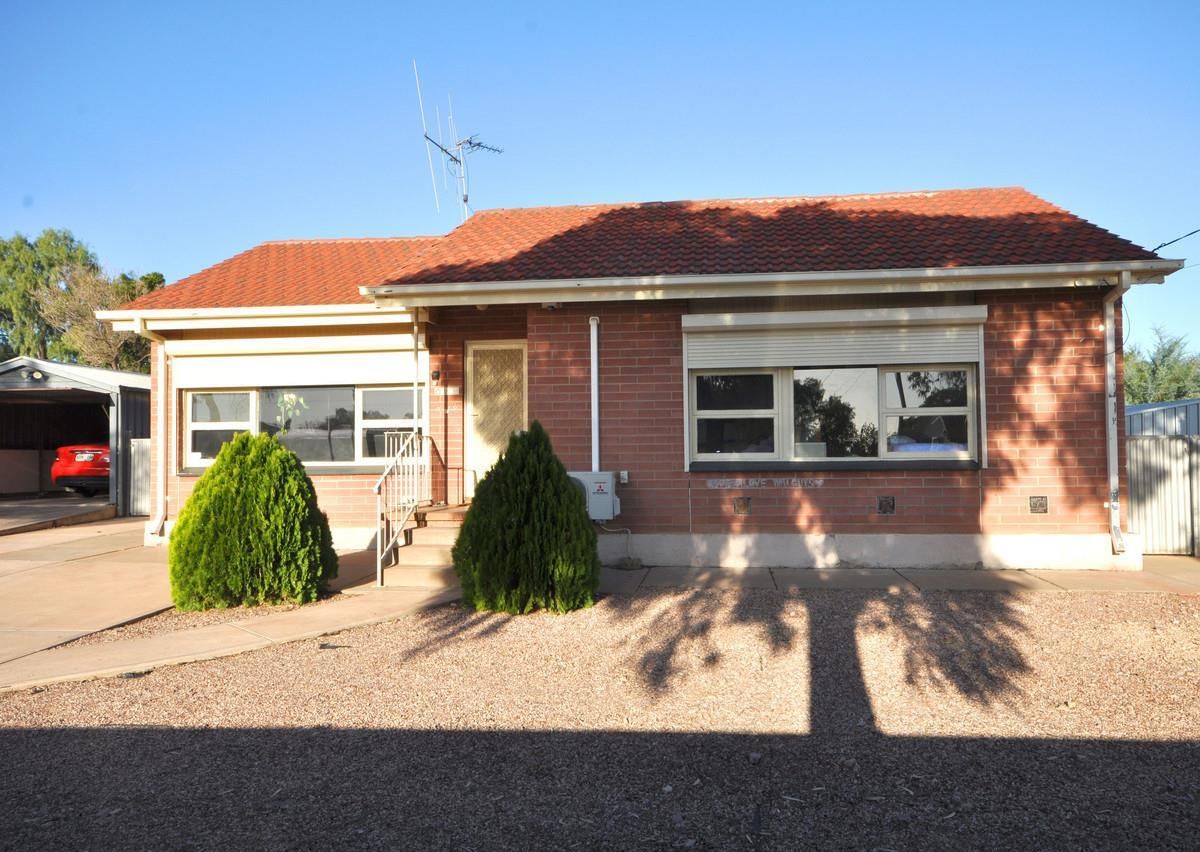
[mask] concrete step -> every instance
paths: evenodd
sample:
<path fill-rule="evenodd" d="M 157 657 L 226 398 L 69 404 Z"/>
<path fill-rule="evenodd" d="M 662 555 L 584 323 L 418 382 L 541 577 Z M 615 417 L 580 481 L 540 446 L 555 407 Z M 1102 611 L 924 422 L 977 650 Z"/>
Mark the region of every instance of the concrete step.
<path fill-rule="evenodd" d="M 419 589 L 439 591 L 458 587 L 458 578 L 451 567 L 426 567 L 397 566 L 384 569 L 384 589 Z"/>
<path fill-rule="evenodd" d="M 451 555 L 451 547 L 450 543 L 434 544 L 415 543 L 396 548 L 395 553 L 395 561 L 397 566 L 430 567 L 444 567 L 452 564 Z"/>
<path fill-rule="evenodd" d="M 427 526 L 421 527 L 411 524 L 407 528 L 412 545 L 451 545 L 456 541 L 461 527 L 448 525 L 442 526 Z"/>
<path fill-rule="evenodd" d="M 427 526 L 461 526 L 467 512 L 468 506 L 434 508 L 419 510 L 414 514 L 418 523 Z"/>

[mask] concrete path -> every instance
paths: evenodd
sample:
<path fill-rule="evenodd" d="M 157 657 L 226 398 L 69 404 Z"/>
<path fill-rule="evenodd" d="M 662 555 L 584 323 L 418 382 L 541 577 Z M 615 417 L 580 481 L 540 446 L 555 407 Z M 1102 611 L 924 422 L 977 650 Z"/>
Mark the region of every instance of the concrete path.
<path fill-rule="evenodd" d="M 0 665 L 84 635 L 171 607 L 165 549 L 142 547 L 142 519 L 103 522 L 85 527 L 61 527 L 0 537 Z"/>
<path fill-rule="evenodd" d="M 1148 556 L 1142 572 L 921 569 L 812 569 L 766 568 L 725 569 L 682 567 L 653 567 L 628 571 L 611 568 L 602 569 L 600 592 L 612 594 L 632 594 L 642 589 L 663 588 L 754 588 L 788 591 L 830 589 L 896 591 L 933 591 L 1058 592 L 1083 591 L 1144 592 L 1200 594 L 1200 559 L 1189 557 Z"/>
<path fill-rule="evenodd" d="M 40 498 L 10 498 L 0 499 L 0 536 L 43 529 L 94 522 L 112 518 L 116 515 L 115 507 L 109 504 L 106 497 L 82 497 L 75 494 Z"/>
<path fill-rule="evenodd" d="M 0 692 L 71 680 L 82 680 L 110 676 L 134 676 L 157 667 L 228 656 L 277 644 L 312 638 L 352 628 L 395 619 L 416 610 L 449 602 L 459 597 L 458 590 L 439 592 L 424 590 L 379 590 L 375 592 L 348 594 L 341 600 L 320 606 L 304 607 L 274 614 L 129 640 L 55 648 L 0 664 Z"/>

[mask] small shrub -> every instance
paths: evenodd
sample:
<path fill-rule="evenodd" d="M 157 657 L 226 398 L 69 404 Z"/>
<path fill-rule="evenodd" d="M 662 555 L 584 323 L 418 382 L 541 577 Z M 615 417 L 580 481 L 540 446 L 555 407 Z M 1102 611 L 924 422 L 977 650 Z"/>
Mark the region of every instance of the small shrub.
<path fill-rule="evenodd" d="M 173 602 L 181 611 L 280 602 L 311 603 L 337 573 L 337 561 L 326 516 L 318 508 L 313 486 L 297 456 L 271 435 L 241 433 L 223 447 L 211 467 L 199 479 L 192 494 L 180 512 L 169 542 L 169 563 Z"/>
<path fill-rule="evenodd" d="M 479 610 L 525 613 L 540 608 L 562 613 L 591 605 L 598 581 L 597 536 L 587 513 L 584 495 L 570 479 L 541 424 L 535 421 L 527 432 L 512 436 L 506 451 L 478 485 L 452 553 L 455 570 L 462 586 L 464 601 Z"/>

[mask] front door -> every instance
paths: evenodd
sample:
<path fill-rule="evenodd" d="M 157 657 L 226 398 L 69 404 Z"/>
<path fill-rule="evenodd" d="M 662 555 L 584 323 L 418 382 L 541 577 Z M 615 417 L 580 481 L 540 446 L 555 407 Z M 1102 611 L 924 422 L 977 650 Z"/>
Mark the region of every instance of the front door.
<path fill-rule="evenodd" d="M 522 341 L 467 342 L 466 351 L 465 390 L 465 448 L 464 493 L 467 500 L 473 496 L 476 484 L 494 464 L 505 448 L 512 432 L 527 429 L 526 342 Z"/>

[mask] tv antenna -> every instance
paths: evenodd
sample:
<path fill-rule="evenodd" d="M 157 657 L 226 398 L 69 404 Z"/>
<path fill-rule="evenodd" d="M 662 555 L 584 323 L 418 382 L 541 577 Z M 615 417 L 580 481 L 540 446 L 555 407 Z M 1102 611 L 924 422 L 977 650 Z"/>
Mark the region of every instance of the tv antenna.
<path fill-rule="evenodd" d="M 440 213 L 440 199 L 436 174 L 433 164 L 432 150 L 436 148 L 442 156 L 444 165 L 443 188 L 447 172 L 456 180 L 463 222 L 469 217 L 469 177 L 467 163 L 467 156 L 478 151 L 485 151 L 498 154 L 504 153 L 502 149 L 481 142 L 476 134 L 460 137 L 454 118 L 452 100 L 448 97 L 448 111 L 447 118 L 448 144 L 443 144 L 440 110 L 435 106 L 438 139 L 432 138 L 427 126 L 417 65 L 414 58 L 413 67 L 422 126 L 435 201 L 435 207 Z"/>

